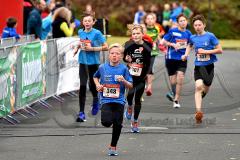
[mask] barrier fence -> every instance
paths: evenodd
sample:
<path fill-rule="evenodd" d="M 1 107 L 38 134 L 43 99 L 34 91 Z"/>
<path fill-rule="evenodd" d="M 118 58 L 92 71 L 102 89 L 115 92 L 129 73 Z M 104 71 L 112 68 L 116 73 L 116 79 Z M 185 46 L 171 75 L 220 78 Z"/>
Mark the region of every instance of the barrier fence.
<path fill-rule="evenodd" d="M 19 120 L 10 115 L 17 113 L 23 116 L 22 111 L 34 116 L 38 114 L 37 111 L 30 107 L 31 104 L 38 103 L 47 108 L 52 107 L 45 100 L 52 97 L 61 102 L 65 100 L 59 96 L 63 93 L 67 93 L 76 97 L 76 95 L 73 91 L 78 90 L 80 85 L 78 70 L 79 70 L 78 55 L 73 55 L 75 47 L 79 40 L 79 38 L 72 37 L 68 38 L 53 39 L 42 41 L 27 42 L 10 46 L 11 42 L 7 42 L 8 46 L 4 47 L 0 47 L 0 117 L 12 124 L 19 123 Z M 101 61 L 105 60 L 105 54 L 101 52 Z"/>
<path fill-rule="evenodd" d="M 0 48 L 3 47 L 7 47 L 15 45 L 24 43 L 29 42 L 31 42 L 35 40 L 35 36 L 33 35 L 23 35 L 18 41 L 15 37 L 5 38 L 0 39 Z"/>

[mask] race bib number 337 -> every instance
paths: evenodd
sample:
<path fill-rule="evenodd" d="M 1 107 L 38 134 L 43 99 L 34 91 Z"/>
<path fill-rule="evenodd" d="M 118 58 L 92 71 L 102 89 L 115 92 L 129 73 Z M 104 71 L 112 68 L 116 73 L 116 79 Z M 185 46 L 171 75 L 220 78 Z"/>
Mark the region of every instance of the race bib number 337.
<path fill-rule="evenodd" d="M 210 55 L 204 54 L 198 54 L 197 57 L 198 62 L 199 61 L 203 61 L 201 62 L 205 61 L 209 61 L 210 59 Z"/>
<path fill-rule="evenodd" d="M 115 98 L 119 98 L 120 92 L 120 85 L 118 84 L 105 84 L 103 88 L 103 95 L 104 97 Z"/>

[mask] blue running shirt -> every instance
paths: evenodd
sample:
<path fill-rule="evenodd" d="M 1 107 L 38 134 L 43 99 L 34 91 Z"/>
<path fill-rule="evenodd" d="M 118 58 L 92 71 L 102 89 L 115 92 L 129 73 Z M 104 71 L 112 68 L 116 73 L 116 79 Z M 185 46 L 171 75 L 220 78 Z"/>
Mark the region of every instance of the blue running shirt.
<path fill-rule="evenodd" d="M 181 48 L 176 51 L 174 47 L 168 47 L 168 51 L 166 57 L 166 59 L 170 59 L 181 60 L 181 56 L 185 54 L 186 49 L 188 42 L 189 44 L 190 36 L 192 35 L 190 31 L 186 29 L 185 31 L 181 31 L 177 28 L 172 28 L 174 29 L 170 29 L 168 33 L 164 35 L 164 37 L 162 38 L 171 43 L 179 43 L 181 47 Z"/>
<path fill-rule="evenodd" d="M 200 56 L 196 54 L 198 49 L 201 48 L 205 50 L 213 50 L 219 43 L 218 39 L 217 39 L 213 33 L 207 32 L 205 34 L 201 35 L 197 35 L 195 34 L 191 36 L 190 41 L 190 45 L 193 45 L 195 52 L 196 57 L 195 61 L 195 65 L 198 66 L 205 66 L 213 63 L 217 61 L 217 58 L 215 54 L 206 55 L 202 55 Z"/>
<path fill-rule="evenodd" d="M 133 81 L 131 76 L 126 65 L 122 64 L 120 64 L 116 66 L 111 66 L 109 62 L 106 63 L 101 65 L 100 66 L 97 72 L 95 73 L 93 77 L 96 78 L 100 78 L 100 84 L 104 86 L 103 92 L 100 92 L 100 103 L 101 105 L 107 103 L 119 103 L 123 105 L 125 105 L 126 102 L 125 97 L 125 87 L 123 83 L 124 82 L 119 82 L 115 79 L 117 79 L 117 76 L 122 75 L 127 81 L 132 83 L 132 81 Z"/>
<path fill-rule="evenodd" d="M 93 29 L 89 32 L 86 32 L 82 29 L 79 30 L 78 33 L 79 36 L 82 41 L 86 40 L 90 42 L 92 47 L 97 47 L 102 46 L 102 44 L 106 42 L 106 40 L 105 38 L 99 30 L 92 28 Z M 81 50 L 79 54 L 79 58 L 78 59 L 80 64 L 92 65 L 96 64 L 100 64 L 100 52 L 98 51 L 87 51 Z"/>

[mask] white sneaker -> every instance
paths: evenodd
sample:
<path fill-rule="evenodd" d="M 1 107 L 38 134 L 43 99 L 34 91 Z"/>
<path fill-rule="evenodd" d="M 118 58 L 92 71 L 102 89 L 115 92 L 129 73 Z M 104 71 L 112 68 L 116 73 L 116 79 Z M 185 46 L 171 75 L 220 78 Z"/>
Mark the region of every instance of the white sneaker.
<path fill-rule="evenodd" d="M 181 106 L 178 101 L 174 101 L 173 104 L 173 108 L 180 108 Z"/>

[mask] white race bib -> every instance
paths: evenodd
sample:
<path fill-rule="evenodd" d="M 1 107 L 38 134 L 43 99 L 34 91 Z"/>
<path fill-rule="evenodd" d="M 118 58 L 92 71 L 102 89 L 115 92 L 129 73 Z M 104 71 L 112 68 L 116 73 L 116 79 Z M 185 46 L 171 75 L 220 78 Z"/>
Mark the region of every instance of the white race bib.
<path fill-rule="evenodd" d="M 197 54 L 197 61 L 209 61 L 210 59 L 210 55 L 206 54 Z"/>
<path fill-rule="evenodd" d="M 141 64 L 131 64 L 130 66 L 130 70 L 129 71 L 131 75 L 136 76 L 140 76 L 142 72 L 143 65 Z"/>
<path fill-rule="evenodd" d="M 177 38 L 176 43 L 180 46 L 179 49 L 186 49 L 187 45 L 187 40 L 185 39 L 178 39 Z"/>
<path fill-rule="evenodd" d="M 119 98 L 120 92 L 120 85 L 118 84 L 105 84 L 103 87 L 103 95 L 104 97 L 115 98 Z"/>
<path fill-rule="evenodd" d="M 80 46 L 82 50 L 83 48 L 83 51 L 86 46 L 91 47 L 91 41 L 89 40 L 80 40 Z"/>

